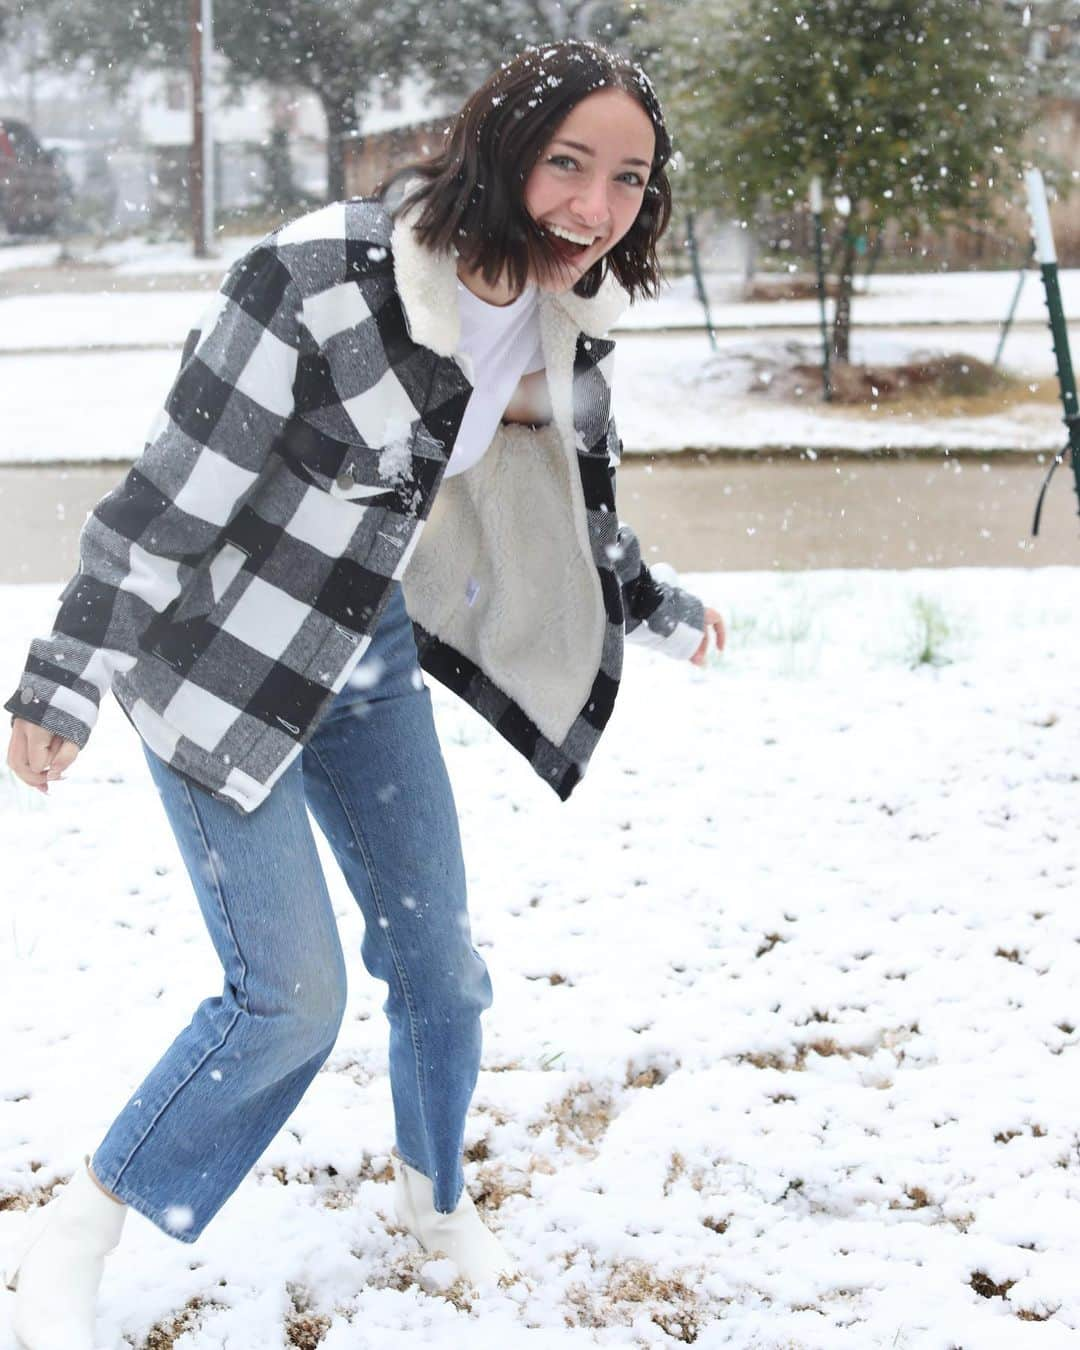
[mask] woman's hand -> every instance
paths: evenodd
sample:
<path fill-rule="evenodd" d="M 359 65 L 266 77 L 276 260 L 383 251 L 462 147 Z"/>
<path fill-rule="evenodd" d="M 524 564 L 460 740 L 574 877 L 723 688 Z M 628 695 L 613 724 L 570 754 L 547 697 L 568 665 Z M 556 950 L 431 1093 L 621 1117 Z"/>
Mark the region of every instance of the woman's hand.
<path fill-rule="evenodd" d="M 47 794 L 49 781 L 63 781 L 62 772 L 72 763 L 79 751 L 79 746 L 36 724 L 16 717 L 13 722 L 7 757 L 7 763 L 17 777 L 29 785 Z"/>
<path fill-rule="evenodd" d="M 717 651 L 723 651 L 725 641 L 725 631 L 723 622 L 719 612 L 706 606 L 704 615 L 706 626 L 706 630 L 700 645 L 698 649 L 690 659 L 693 664 L 700 666 L 704 665 L 708 646 L 710 627 L 714 632 Z"/>

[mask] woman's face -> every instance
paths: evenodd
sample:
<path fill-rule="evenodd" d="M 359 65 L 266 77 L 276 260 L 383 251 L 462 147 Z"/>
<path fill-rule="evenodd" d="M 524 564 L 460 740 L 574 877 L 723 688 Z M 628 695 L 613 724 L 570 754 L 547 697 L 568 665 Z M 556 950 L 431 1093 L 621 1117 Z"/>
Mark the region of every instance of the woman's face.
<path fill-rule="evenodd" d="M 566 261 L 551 274 L 536 278 L 539 287 L 556 293 L 570 289 L 586 271 L 629 231 L 641 208 L 655 148 L 655 135 L 649 115 L 633 97 L 621 89 L 603 89 L 583 99 L 557 127 L 525 182 L 524 203 L 534 221 L 552 233 L 551 226 L 587 242 L 583 246 L 554 237 Z"/>

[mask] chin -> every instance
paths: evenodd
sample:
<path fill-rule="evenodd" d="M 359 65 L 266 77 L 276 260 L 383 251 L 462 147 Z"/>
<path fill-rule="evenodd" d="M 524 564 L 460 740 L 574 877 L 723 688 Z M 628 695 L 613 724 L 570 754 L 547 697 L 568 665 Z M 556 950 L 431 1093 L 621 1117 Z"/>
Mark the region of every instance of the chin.
<path fill-rule="evenodd" d="M 573 266 L 567 267 L 556 274 L 548 275 L 538 283 L 539 288 L 550 293 L 559 294 L 569 291 L 583 278 L 600 259 L 594 257 L 585 267 Z"/>

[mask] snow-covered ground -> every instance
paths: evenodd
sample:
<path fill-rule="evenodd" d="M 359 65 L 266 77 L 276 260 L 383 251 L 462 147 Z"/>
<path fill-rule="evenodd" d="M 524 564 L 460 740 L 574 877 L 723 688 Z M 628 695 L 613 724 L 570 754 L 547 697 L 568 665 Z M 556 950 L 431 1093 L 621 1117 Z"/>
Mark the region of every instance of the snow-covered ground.
<path fill-rule="evenodd" d="M 1007 316 L 1017 284 L 1018 271 L 994 271 L 914 274 L 875 273 L 867 285 L 860 278 L 852 309 L 856 324 L 946 324 L 969 323 L 1000 324 Z M 819 307 L 817 299 L 747 303 L 737 300 L 742 277 L 717 274 L 707 280 L 711 318 L 718 327 L 756 327 L 819 324 Z M 677 278 L 658 302 L 633 307 L 635 327 L 701 325 L 704 313 L 695 296 L 691 277 Z M 1016 321 L 1045 322 L 1042 282 L 1036 271 L 1028 271 L 1016 311 Z M 1080 269 L 1064 269 L 1059 274 L 1063 300 L 1068 318 L 1080 317 Z M 833 302 L 827 304 L 831 315 Z"/>
<path fill-rule="evenodd" d="M 729 1346 L 805 1350 L 1066 1350 L 1080 1338 L 1077 1219 L 1080 1208 L 1080 914 L 1076 908 L 1080 633 L 1075 620 L 1080 568 L 688 575 L 682 580 L 727 617 L 729 649 L 701 670 L 632 648 L 614 717 L 579 792 L 562 805 L 482 720 L 434 684 L 438 723 L 462 816 L 475 936 L 496 988 L 467 1136 L 466 1181 L 525 1273 L 510 1290 L 483 1299 L 439 1293 L 444 1276 L 392 1222 L 387 1165 L 392 1132 L 381 987 L 363 971 L 359 913 L 319 838 L 351 971 L 350 1008 L 335 1052 L 286 1126 L 196 1245 L 177 1244 L 134 1213 L 106 1270 L 100 1325 L 103 1345 L 184 1350 L 262 1350 L 284 1343 L 343 1350 L 419 1347 Z M 117 1108 L 221 975 L 133 731 L 111 698 L 87 748 L 46 799 L 3 773 L 0 807 L 6 897 L 0 941 L 4 1073 L 0 1098 L 0 1257 L 15 1251 L 28 1226 L 24 1212 L 96 1146 Z M 13 690 L 30 639 L 52 620 L 59 585 L 4 587 L 1 659 Z M 0 1311 L 0 1350 L 14 1350 Z"/>
<path fill-rule="evenodd" d="M 815 377 L 801 401 L 748 392 L 756 366 L 789 361 L 788 348 L 798 343 L 800 361 L 818 362 L 820 348 L 804 329 L 721 336 L 715 355 L 704 334 L 656 335 L 625 333 L 616 347 L 613 409 L 628 453 L 778 447 L 869 450 L 884 447 L 947 447 L 955 449 L 1057 451 L 1065 439 L 1057 404 L 1027 401 L 982 415 L 938 416 L 882 405 L 860 409 L 822 403 Z M 134 459 L 176 374 L 179 352 L 160 350 L 38 352 L 32 355 L 0 355 L 4 395 L 0 423 L 0 463 Z M 185 334 L 208 303 L 205 294 L 177 293 L 18 297 L 0 303 L 0 350 L 80 341 L 95 330 L 99 342 L 163 342 L 165 333 Z M 853 336 L 854 360 L 885 363 L 907 361 L 920 351 L 958 352 L 991 360 L 998 337 L 992 330 L 939 329 L 895 331 L 857 330 Z M 1048 333 L 1027 329 L 1011 333 L 1005 352 L 1005 368 L 1035 379 L 1052 378 L 1054 366 Z"/>
<path fill-rule="evenodd" d="M 191 243 L 178 241 L 151 243 L 139 235 L 107 242 L 98 247 L 89 246 L 83 239 L 74 240 L 67 246 L 70 254 L 83 263 L 108 267 L 114 276 L 193 273 L 220 273 L 262 236 L 254 234 L 220 236 L 215 244 L 216 258 L 200 259 L 194 257 Z M 0 272 L 54 266 L 62 250 L 59 242 L 38 238 L 26 243 L 10 236 L 0 247 Z"/>

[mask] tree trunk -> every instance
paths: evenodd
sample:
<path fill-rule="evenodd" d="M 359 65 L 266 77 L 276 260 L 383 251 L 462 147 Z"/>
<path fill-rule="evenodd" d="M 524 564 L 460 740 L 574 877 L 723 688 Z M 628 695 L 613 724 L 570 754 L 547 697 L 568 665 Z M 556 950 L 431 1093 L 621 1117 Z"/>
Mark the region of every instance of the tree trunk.
<path fill-rule="evenodd" d="M 845 227 L 841 254 L 832 343 L 832 355 L 835 362 L 848 362 L 850 349 L 851 305 L 856 258 L 856 236 L 850 217 Z"/>
<path fill-rule="evenodd" d="M 275 127 L 263 152 L 267 169 L 267 183 L 265 193 L 267 204 L 279 211 L 287 211 L 296 207 L 298 198 L 292 172 L 288 133 L 284 127 Z"/>
<path fill-rule="evenodd" d="M 359 126 L 355 103 L 355 94 L 350 92 L 336 97 L 328 91 L 321 91 L 321 99 L 327 121 L 327 201 L 334 202 L 345 197 L 344 166 L 344 138 L 350 133 L 357 131 Z"/>

